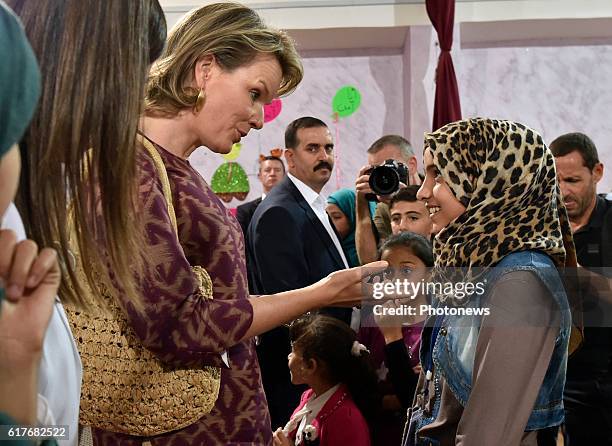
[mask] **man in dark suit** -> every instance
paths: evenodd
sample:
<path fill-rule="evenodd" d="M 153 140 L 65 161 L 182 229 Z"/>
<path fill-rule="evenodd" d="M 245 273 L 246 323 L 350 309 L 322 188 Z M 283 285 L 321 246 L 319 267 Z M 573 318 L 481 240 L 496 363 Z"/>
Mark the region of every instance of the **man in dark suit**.
<path fill-rule="evenodd" d="M 589 285 L 581 281 L 583 299 L 584 341 L 580 349 L 568 359 L 564 396 L 566 444 L 573 446 L 593 445 L 612 446 L 612 345 L 611 310 L 609 301 L 599 299 L 609 293 L 609 288 L 590 288 L 603 281 L 593 281 Z M 606 275 L 609 283 L 612 262 L 612 202 L 596 192 L 598 183 L 603 176 L 604 165 L 600 162 L 595 144 L 587 135 L 580 133 L 570 133 L 559 136 L 549 146 L 554 156 L 560 186 L 572 228 L 578 263 L 587 270 L 591 271 L 594 277 Z"/>
<path fill-rule="evenodd" d="M 348 267 L 339 239 L 325 211 L 326 200 L 320 192 L 331 176 L 334 162 L 332 135 L 324 122 L 311 116 L 294 120 L 287 128 L 285 134 L 285 156 L 289 172 L 256 209 L 247 234 L 249 277 L 256 294 L 270 294 L 307 286 L 323 278 L 331 272 Z M 285 424 L 298 403 L 302 389 L 292 385 L 287 364 L 287 356 L 290 350 L 288 331 L 285 326 L 268 332 L 261 336 L 258 351 L 264 387 L 269 405 L 273 429 Z M 324 311 L 350 324 L 351 309 L 332 308 Z"/>
<path fill-rule="evenodd" d="M 274 186 L 282 180 L 285 174 L 285 166 L 279 155 L 261 156 L 258 176 L 263 188 L 263 192 L 261 196 L 251 201 L 238 206 L 236 216 L 245 236 L 246 236 L 249 224 L 257 207 L 268 194 Z M 282 149 L 273 149 L 272 152 L 280 151 Z"/>

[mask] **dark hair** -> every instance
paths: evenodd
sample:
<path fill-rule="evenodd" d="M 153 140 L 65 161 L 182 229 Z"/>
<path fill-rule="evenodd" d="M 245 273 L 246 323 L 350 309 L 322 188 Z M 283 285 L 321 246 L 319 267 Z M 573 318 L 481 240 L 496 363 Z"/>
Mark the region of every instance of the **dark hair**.
<path fill-rule="evenodd" d="M 285 148 L 296 148 L 299 144 L 297 137 L 297 133 L 299 129 L 322 127 L 327 128 L 327 125 L 321 120 L 317 118 L 311 117 L 302 117 L 295 120 L 288 125 L 285 132 Z"/>
<path fill-rule="evenodd" d="M 410 202 L 414 202 L 418 201 L 417 197 L 417 193 L 420 187 L 415 185 L 411 185 L 400 189 L 392 198 L 389 203 L 389 209 L 391 209 L 396 203 L 405 201 Z"/>
<path fill-rule="evenodd" d="M 105 264 L 109 262 L 117 283 L 138 302 L 134 274 L 142 270 L 142 259 L 137 255 L 125 255 L 126 252 L 143 254 L 142 230 L 137 220 L 136 201 L 136 135 L 139 118 L 143 108 L 143 95 L 150 64 L 159 54 L 164 45 L 166 30 L 164 14 L 157 0 L 60 0 L 48 1 L 26 0 L 8 0 L 9 5 L 21 19 L 41 68 L 42 93 L 38 109 L 24 138 L 27 149 L 23 154 L 24 168 L 17 202 L 29 236 L 41 246 L 56 246 L 66 270 L 60 289 L 61 300 L 80 306 L 86 306 L 83 284 L 78 278 L 69 251 L 69 213 L 71 208 L 79 254 L 83 262 L 87 281 L 96 295 L 103 295 L 100 281 L 110 283 Z"/>
<path fill-rule="evenodd" d="M 392 134 L 383 136 L 374 142 L 366 152 L 370 154 L 374 154 L 380 151 L 384 146 L 391 145 L 398 147 L 402 156 L 406 159 L 410 158 L 415 156 L 414 151 L 409 141 L 405 138 L 399 135 Z"/>
<path fill-rule="evenodd" d="M 299 349 L 305 362 L 315 358 L 323 369 L 329 380 L 336 383 L 342 383 L 346 385 L 353 400 L 367 421 L 371 421 L 379 414 L 381 399 L 378 389 L 378 381 L 369 353 L 361 350 L 359 357 L 351 353 L 354 343 L 357 339 L 356 333 L 345 323 L 329 316 L 323 315 L 307 315 L 293 322 L 290 328 L 290 338 L 293 346 Z"/>
<path fill-rule="evenodd" d="M 434 265 L 433 252 L 431 243 L 424 237 L 422 235 L 410 232 L 402 232 L 402 233 L 390 236 L 382 245 L 379 250 L 379 260 L 380 260 L 384 251 L 398 247 L 408 249 L 425 264 L 426 267 L 433 267 Z"/>
<path fill-rule="evenodd" d="M 587 135 L 578 132 L 563 134 L 556 139 L 548 146 L 555 157 L 559 157 L 564 156 L 575 151 L 579 152 L 583 158 L 584 166 L 591 170 L 600 162 L 595 144 Z"/>
<path fill-rule="evenodd" d="M 160 57 L 166 45 L 167 29 L 167 25 L 165 15 L 161 6 L 158 0 L 151 0 L 151 12 L 149 13 L 148 34 L 149 58 L 149 63 L 152 64 Z"/>
<path fill-rule="evenodd" d="M 268 156 L 264 156 L 264 157 L 260 159 L 260 171 L 261 169 L 261 163 L 265 162 L 266 161 L 277 161 L 281 163 L 283 172 L 285 172 L 285 167 L 284 163 L 281 158 L 275 156 L 269 155 Z"/>

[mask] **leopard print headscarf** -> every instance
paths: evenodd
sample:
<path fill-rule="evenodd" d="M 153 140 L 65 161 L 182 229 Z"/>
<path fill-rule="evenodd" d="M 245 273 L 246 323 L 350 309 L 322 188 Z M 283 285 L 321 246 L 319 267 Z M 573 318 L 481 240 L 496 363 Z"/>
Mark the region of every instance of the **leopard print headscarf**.
<path fill-rule="evenodd" d="M 537 132 L 517 122 L 476 118 L 451 123 L 434 132 L 425 135 L 425 149 L 431 150 L 434 164 L 458 200 L 466 207 L 466 211 L 437 235 L 434 240 L 434 250 L 437 267 L 492 267 L 509 253 L 526 250 L 539 250 L 547 253 L 558 267 L 576 266 L 576 257 L 568 218 L 557 181 L 554 157 Z"/>

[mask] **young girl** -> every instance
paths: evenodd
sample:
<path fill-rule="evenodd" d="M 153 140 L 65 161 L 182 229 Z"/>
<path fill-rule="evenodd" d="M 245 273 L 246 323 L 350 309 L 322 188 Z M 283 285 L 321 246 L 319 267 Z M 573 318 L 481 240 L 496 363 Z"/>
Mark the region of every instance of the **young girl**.
<path fill-rule="evenodd" d="M 377 394 L 376 377 L 371 364 L 368 350 L 356 340 L 356 335 L 346 324 L 332 317 L 320 315 L 306 317 L 293 323 L 290 330 L 290 336 L 292 343 L 292 351 L 288 357 L 292 384 L 306 384 L 311 388 L 302 395 L 301 402 L 284 428 L 276 430 L 274 437 L 274 446 L 303 445 L 337 445 L 370 446 L 370 432 L 366 420 L 371 421 L 376 414 L 379 403 Z"/>
<path fill-rule="evenodd" d="M 479 319 L 457 313 L 431 316 L 423 331 L 421 353 L 422 369 L 404 445 L 531 445 L 537 442 L 537 431 L 560 424 L 563 419 L 563 389 L 570 336 L 571 318 L 567 297 L 557 268 L 577 265 L 568 219 L 557 181 L 553 156 L 538 133 L 520 123 L 477 118 L 449 124 L 425 137 L 424 163 L 426 176 L 418 195 L 430 210 L 433 223 L 441 229 L 434 239 L 434 280 L 443 282 L 452 268 L 464 268 L 468 275 L 463 281 L 487 283 L 484 294 L 458 304 L 471 308 L 488 308 L 491 313 Z M 449 305 L 462 297 L 451 294 L 435 296 L 434 305 Z"/>
<path fill-rule="evenodd" d="M 405 318 L 400 317 L 398 321 L 391 321 L 386 317 L 372 314 L 365 317 L 357 337 L 371 352 L 373 363 L 377 371 L 379 388 L 383 396 L 382 404 L 383 414 L 373 428 L 373 444 L 382 446 L 396 444 L 400 444 L 407 410 L 412 402 L 420 369 L 419 352 L 422 328 L 422 324 L 401 326 Z M 431 244 L 422 236 L 409 231 L 392 236 L 381 246 L 378 259 L 387 261 L 395 275 L 409 274 L 411 280 L 419 280 L 421 275 L 425 274 L 426 268 L 433 266 L 433 257 Z"/>

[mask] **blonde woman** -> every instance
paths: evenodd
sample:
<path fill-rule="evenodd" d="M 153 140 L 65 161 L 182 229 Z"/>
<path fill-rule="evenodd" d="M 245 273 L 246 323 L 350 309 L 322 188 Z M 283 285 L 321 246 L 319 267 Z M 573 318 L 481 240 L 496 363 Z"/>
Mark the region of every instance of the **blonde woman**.
<path fill-rule="evenodd" d="M 187 159 L 201 145 L 216 153 L 226 153 L 252 129 L 260 129 L 263 124 L 263 106 L 279 95 L 290 93 L 301 82 L 303 71 L 294 44 L 286 34 L 267 27 L 253 10 L 235 3 L 219 3 L 202 7 L 187 16 L 170 34 L 166 49 L 153 70 L 146 93 L 146 107 L 140 128 L 143 139 L 138 148 L 141 153 L 138 163 L 141 213 L 151 254 L 147 260 L 140 283 L 143 311 L 136 310 L 125 293 L 120 295 L 121 304 L 128 310 L 129 322 L 142 344 L 171 367 L 213 366 L 221 368 L 221 384 L 219 396 L 211 412 L 185 427 L 146 439 L 155 445 L 219 445 L 272 444 L 272 434 L 253 337 L 315 308 L 354 301 L 361 293 L 361 270 L 355 269 L 336 273 L 304 289 L 268 296 L 249 297 L 242 230 L 239 225 Z M 93 428 L 94 444 L 133 445 L 142 444 L 143 438 Z M 212 278 L 212 300 L 198 297 L 193 266 L 202 266 Z M 160 178 L 160 172 L 152 159 L 161 157 L 168 177 L 177 224 L 174 228 Z"/>

